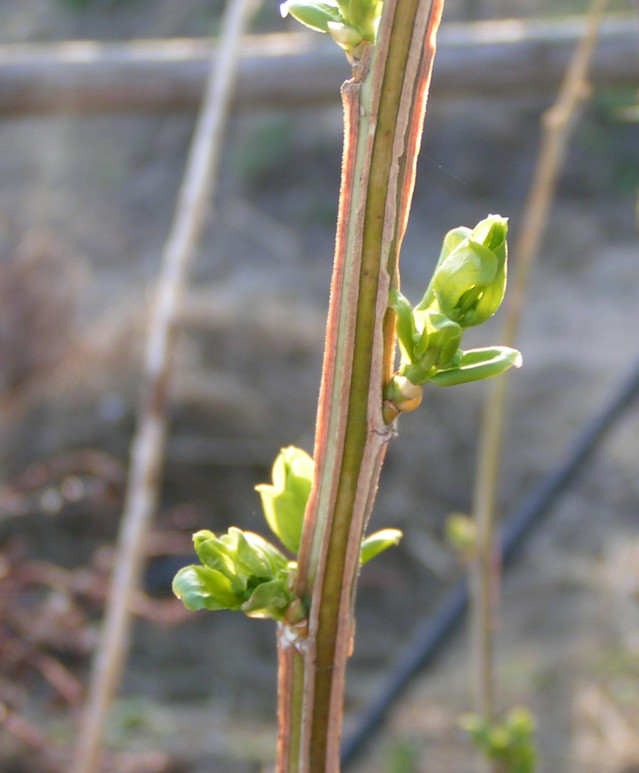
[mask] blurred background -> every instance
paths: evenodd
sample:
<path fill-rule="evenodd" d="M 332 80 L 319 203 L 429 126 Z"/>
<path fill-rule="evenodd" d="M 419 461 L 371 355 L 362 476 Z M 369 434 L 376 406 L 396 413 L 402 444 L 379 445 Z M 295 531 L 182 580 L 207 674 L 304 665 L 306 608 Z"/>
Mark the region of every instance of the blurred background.
<path fill-rule="evenodd" d="M 217 35 L 223 4 L 211 0 L 2 0 L 0 14 L 0 711 L 0 769 L 6 773 L 64 770 L 65 749 L 72 744 L 98 628 L 121 509 L 150 300 L 174 209 L 207 65 L 203 38 Z M 291 34 L 264 54 L 266 37 L 247 41 L 216 194 L 180 315 L 170 394 L 170 428 L 160 506 L 148 544 L 144 594 L 138 600 L 130 661 L 107 733 L 109 749 L 137 771 L 254 773 L 267 769 L 275 754 L 275 626 L 231 613 L 186 613 L 169 592 L 172 575 L 191 556 L 190 534 L 201 527 L 223 532 L 231 525 L 265 533 L 255 484 L 265 481 L 278 448 L 294 443 L 311 452 L 337 209 L 342 130 L 339 87 L 350 71 L 341 52 L 280 16 L 276 0 L 263 0 L 250 28 L 252 36 Z M 512 376 L 499 507 L 506 515 L 563 462 L 577 434 L 607 402 L 639 359 L 637 199 L 639 143 L 636 115 L 639 44 L 636 2 L 611 0 L 592 65 L 592 90 L 575 126 L 537 265 L 533 271 L 519 343 L 525 366 Z M 628 410 L 529 540 L 506 579 L 498 639 L 499 704 L 527 703 L 536 715 L 543 770 L 624 773 L 639 770 L 639 415 Z M 562 73 L 577 40 L 573 18 L 587 9 L 581 0 L 447 0 L 434 73 L 411 221 L 402 254 L 402 290 L 414 303 L 421 297 L 446 231 L 496 213 L 506 216 L 516 237 L 537 156 L 541 117 L 554 101 Z M 349 668 L 346 734 L 415 630 L 464 571 L 442 535 L 446 516 L 470 509 L 480 409 L 485 388 L 473 385 L 448 390 L 431 386 L 419 411 L 402 420 L 384 469 L 372 527 L 401 527 L 405 539 L 363 571 L 358 601 L 356 649 Z M 463 630 L 430 669 L 416 677 L 352 770 L 386 773 L 471 771 L 471 748 L 456 722 L 470 706 Z M 163 39 L 151 49 L 55 47 L 60 41 L 130 42 Z M 500 318 L 475 333 L 474 345 L 495 344 Z"/>

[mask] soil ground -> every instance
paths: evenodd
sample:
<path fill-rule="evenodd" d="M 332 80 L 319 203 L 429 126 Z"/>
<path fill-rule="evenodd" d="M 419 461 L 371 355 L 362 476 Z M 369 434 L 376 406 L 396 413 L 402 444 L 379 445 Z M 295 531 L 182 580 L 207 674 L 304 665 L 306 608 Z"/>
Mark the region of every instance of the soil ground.
<path fill-rule="evenodd" d="M 161 556 L 151 560 L 145 586 L 158 605 L 136 623 L 130 663 L 108 738 L 113 751 L 162 753 L 184 773 L 267 770 L 274 752 L 275 651 L 273 626 L 224 613 L 180 616 L 167 591 L 176 563 L 164 554 L 198 528 L 262 528 L 254 485 L 266 479 L 278 448 L 293 443 L 311 450 L 339 182 L 341 118 L 338 106 L 315 113 L 264 112 L 232 118 L 216 202 L 196 260 L 179 330 L 166 474 L 156 532 Z M 148 304 L 193 125 L 193 115 L 89 115 L 16 116 L 0 123 L 0 246 L 2 437 L 2 561 L 103 571 L 117 528 Z M 639 769 L 639 490 L 637 479 L 639 413 L 629 409 L 529 540 L 504 583 L 497 651 L 500 708 L 525 702 L 537 717 L 542 772 L 553 773 L 629 773 Z M 502 473 L 501 511 L 508 513 L 563 461 L 580 430 L 615 392 L 637 358 L 639 258 L 636 217 L 639 147 L 636 125 L 618 122 L 612 105 L 619 95 L 595 93 L 575 132 L 539 263 L 533 274 L 520 342 L 526 366 L 511 378 L 510 419 Z M 469 508 L 483 386 L 429 390 L 421 410 L 403 420 L 383 474 L 372 527 L 395 526 L 405 530 L 403 543 L 367 567 L 360 582 L 356 648 L 349 671 L 347 732 L 414 631 L 463 572 L 442 538 L 446 516 Z M 402 289 L 413 301 L 421 296 L 445 231 L 459 224 L 472 225 L 492 211 L 507 215 L 516 237 L 537 150 L 540 114 L 552 102 L 522 96 L 499 103 L 441 101 L 430 105 L 412 217 L 402 257 Z M 354 770 L 360 773 L 464 773 L 473 769 L 471 750 L 456 721 L 469 707 L 465 638 L 461 632 L 431 667 L 415 680 Z M 51 0 L 5 0 L 0 11 L 2 41 L 202 34 L 216 25 L 208 2 L 56 3 Z M 88 605 L 78 629 L 69 620 L 68 598 L 56 587 L 12 595 L 20 620 L 39 615 L 46 630 L 35 638 L 32 622 L 21 629 L 82 680 L 86 675 L 100 607 Z M 50 742 L 73 740 L 72 714 L 37 670 L 22 661 L 18 672 L 2 674 L 2 701 L 18 709 Z M 2 771 L 42 771 L 42 759 L 6 736 L 0 745 Z M 493 343 L 499 320 L 477 332 L 476 343 Z M 450 2 L 449 20 L 462 18 L 465 4 Z M 273 29 L 276 16 L 266 9 L 262 25 Z"/>

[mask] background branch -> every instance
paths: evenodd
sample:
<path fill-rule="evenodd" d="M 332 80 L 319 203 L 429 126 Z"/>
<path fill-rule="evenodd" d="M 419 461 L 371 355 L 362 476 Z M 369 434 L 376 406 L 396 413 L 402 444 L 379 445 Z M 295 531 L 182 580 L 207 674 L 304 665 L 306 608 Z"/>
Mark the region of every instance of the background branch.
<path fill-rule="evenodd" d="M 543 237 L 558 178 L 578 111 L 589 92 L 587 76 L 604 10 L 608 0 L 592 0 L 583 35 L 567 68 L 555 103 L 542 117 L 542 141 L 530 190 L 522 218 L 522 224 L 513 252 L 513 281 L 507 295 L 501 337 L 502 345 L 515 346 L 517 337 L 528 279 Z M 498 595 L 500 558 L 496 553 L 496 501 L 508 378 L 507 374 L 489 384 L 482 423 L 476 467 L 473 514 L 477 528 L 477 555 L 471 567 L 471 653 L 475 711 L 486 720 L 493 721 L 495 708 L 495 693 L 493 659 L 495 618 L 494 609 Z"/>
<path fill-rule="evenodd" d="M 132 446 L 129 475 L 114 567 L 101 638 L 95 655 L 87 705 L 79 735 L 74 766 L 75 773 L 93 773 L 99 769 L 104 725 L 112 699 L 118 688 L 127 653 L 131 614 L 131 601 L 137 587 L 142 563 L 144 539 L 157 504 L 162 473 L 167 422 L 166 405 L 175 318 L 186 279 L 188 263 L 202 227 L 214 181 L 238 58 L 240 37 L 252 6 L 252 0 L 229 0 L 222 26 L 222 48 L 211 73 L 193 140 L 170 234 L 165 246 L 161 271 L 149 326 L 142 391 L 138 412 L 138 425 Z"/>

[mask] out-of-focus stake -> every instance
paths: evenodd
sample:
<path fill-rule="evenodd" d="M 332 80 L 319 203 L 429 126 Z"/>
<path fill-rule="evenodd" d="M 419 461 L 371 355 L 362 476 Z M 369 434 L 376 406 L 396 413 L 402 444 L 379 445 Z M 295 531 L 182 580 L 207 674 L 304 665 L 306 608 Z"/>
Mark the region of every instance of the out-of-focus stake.
<path fill-rule="evenodd" d="M 542 117 L 543 134 L 539 155 L 514 252 L 513 281 L 508 293 L 501 339 L 502 344 L 512 346 L 516 343 L 528 278 L 543 237 L 558 178 L 579 109 L 589 94 L 588 71 L 607 0 L 592 0 L 585 32 L 567 68 L 555 103 Z M 491 382 L 484 408 L 478 452 L 473 503 L 473 514 L 477 529 L 477 541 L 475 559 L 471 567 L 471 655 L 474 686 L 474 709 L 480 717 L 490 722 L 494 720 L 495 694 L 493 661 L 494 611 L 498 596 L 499 566 L 495 537 L 496 523 L 496 494 L 502 442 L 507 383 L 507 376 Z"/>
<path fill-rule="evenodd" d="M 229 0 L 222 25 L 221 50 L 214 60 L 193 139 L 170 233 L 164 249 L 162 266 L 150 322 L 146 349 L 144 379 L 138 411 L 138 425 L 132 446 L 128 482 L 111 584 L 100 641 L 94 659 L 87 703 L 78 738 L 73 766 L 73 773 L 97 773 L 100 767 L 105 722 L 114 696 L 117 691 L 127 654 L 131 614 L 131 598 L 138 585 L 142 561 L 143 542 L 156 507 L 162 472 L 167 422 L 166 407 L 172 348 L 174 322 L 187 276 L 187 267 L 201 230 L 214 185 L 229 105 L 237 70 L 240 39 L 253 6 L 253 0 Z"/>

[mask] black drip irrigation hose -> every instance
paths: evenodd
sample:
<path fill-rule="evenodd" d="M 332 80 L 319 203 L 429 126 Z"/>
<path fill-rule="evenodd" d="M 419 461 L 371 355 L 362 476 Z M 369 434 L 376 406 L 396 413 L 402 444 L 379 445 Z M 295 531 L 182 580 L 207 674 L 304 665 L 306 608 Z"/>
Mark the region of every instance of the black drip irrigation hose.
<path fill-rule="evenodd" d="M 447 593 L 432 615 L 417 627 L 409 643 L 390 669 L 378 693 L 357 719 L 354 731 L 342 746 L 341 759 L 344 767 L 355 761 L 375 732 L 382 724 L 392 704 L 417 673 L 433 661 L 441 648 L 459 624 L 468 606 L 469 598 L 467 582 L 463 579 L 457 582 Z M 563 461 L 554 471 L 546 476 L 535 490 L 521 502 L 503 522 L 501 545 L 503 564 L 510 564 L 530 531 L 572 481 L 599 444 L 639 393 L 639 362 L 628 377 L 623 380 L 619 389 L 597 414 L 585 424 Z"/>

